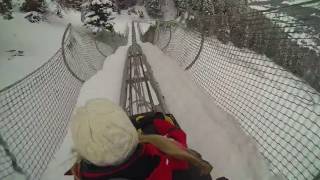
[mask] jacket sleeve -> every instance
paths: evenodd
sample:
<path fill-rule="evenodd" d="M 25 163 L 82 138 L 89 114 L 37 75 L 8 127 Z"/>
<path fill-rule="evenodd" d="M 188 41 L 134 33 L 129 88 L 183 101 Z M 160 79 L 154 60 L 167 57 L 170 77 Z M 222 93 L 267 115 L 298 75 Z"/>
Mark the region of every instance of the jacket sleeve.
<path fill-rule="evenodd" d="M 153 124 L 157 133 L 163 136 L 165 136 L 173 139 L 178 142 L 185 148 L 187 148 L 187 144 L 186 137 L 187 139 L 185 132 L 181 129 L 175 126 L 169 122 L 165 120 L 161 119 L 157 119 L 153 121 Z"/>

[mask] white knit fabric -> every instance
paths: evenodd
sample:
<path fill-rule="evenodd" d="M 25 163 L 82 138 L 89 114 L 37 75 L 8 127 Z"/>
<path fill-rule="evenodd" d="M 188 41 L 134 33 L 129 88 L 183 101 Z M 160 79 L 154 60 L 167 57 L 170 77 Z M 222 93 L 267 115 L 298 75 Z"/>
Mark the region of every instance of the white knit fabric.
<path fill-rule="evenodd" d="M 74 143 L 75 149 L 79 154 L 83 158 L 98 166 L 113 165 L 121 163 L 128 158 L 135 149 L 138 143 L 138 134 L 125 112 L 118 106 L 106 99 L 95 99 L 87 102 L 85 106 L 78 108 L 72 118 L 71 128 L 72 136 Z"/>

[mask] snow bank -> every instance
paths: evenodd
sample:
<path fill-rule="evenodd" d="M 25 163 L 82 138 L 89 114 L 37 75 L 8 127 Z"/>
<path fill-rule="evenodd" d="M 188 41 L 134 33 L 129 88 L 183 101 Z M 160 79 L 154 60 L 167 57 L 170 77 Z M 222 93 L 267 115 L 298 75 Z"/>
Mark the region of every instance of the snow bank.
<path fill-rule="evenodd" d="M 269 172 L 267 166 L 258 151 L 252 140 L 242 132 L 238 123 L 229 115 L 218 107 L 213 100 L 200 90 L 193 82 L 191 77 L 188 73 L 181 70 L 177 63 L 164 54 L 156 47 L 148 43 L 144 43 L 142 48 L 147 57 L 148 61 L 151 65 L 155 77 L 159 84 L 165 98 L 166 103 L 170 111 L 174 114 L 181 126 L 187 133 L 190 147 L 198 151 L 208 160 L 213 164 L 214 168 L 212 175 L 215 177 L 221 176 L 225 176 L 231 179 L 244 180 L 265 180 L 269 179 Z"/>
<path fill-rule="evenodd" d="M 142 43 L 140 35 L 138 28 L 139 24 L 138 26 L 138 23 L 134 23 L 134 26 L 136 34 L 136 41 L 138 44 Z"/>
<path fill-rule="evenodd" d="M 81 13 L 78 11 L 76 11 L 71 9 L 69 10 L 64 11 L 63 17 L 63 21 L 61 21 L 65 24 L 71 23 L 74 27 L 80 27 L 84 24 L 81 21 Z"/>
<path fill-rule="evenodd" d="M 306 2 L 309 0 L 284 0 L 286 1 L 282 1 L 282 4 L 288 5 L 292 5 Z M 305 5 L 302 6 L 304 7 L 309 7 L 317 9 L 320 9 L 320 2 L 316 2 L 318 3 L 313 3 Z"/>
<path fill-rule="evenodd" d="M 102 70 L 98 71 L 96 75 L 92 76 L 89 80 L 84 83 L 82 88 L 80 92 L 76 107 L 83 106 L 87 100 L 98 98 L 107 98 L 114 102 L 118 104 L 119 103 L 122 81 L 122 77 L 123 69 L 127 53 L 128 46 L 123 46 L 118 48 L 114 54 L 107 57 L 104 63 Z M 73 178 L 68 176 L 62 175 L 71 167 L 75 160 L 75 156 L 71 153 L 73 144 L 71 137 L 70 130 L 68 133 L 64 141 L 59 150 L 56 154 L 54 158 L 49 165 L 41 180 L 73 180 Z M 129 37 L 131 37 L 131 31 L 129 31 Z M 131 27 L 131 25 L 128 26 Z"/>
<path fill-rule="evenodd" d="M 105 62 L 102 71 L 100 71 L 86 82 L 83 86 L 80 92 L 79 98 L 76 106 L 84 106 L 86 101 L 95 98 L 107 98 L 117 104 L 119 103 L 122 81 L 122 76 L 124 64 L 126 58 L 127 52 L 127 46 L 123 46 L 118 49 L 116 53 L 108 57 Z"/>
<path fill-rule="evenodd" d="M 110 56 L 106 59 L 102 70 L 85 82 L 80 92 L 76 107 L 83 106 L 87 100 L 98 98 L 107 98 L 115 103 L 119 103 L 122 81 L 122 75 L 124 64 L 126 58 L 128 46 L 124 46 L 119 48 L 114 54 Z M 71 152 L 73 144 L 70 133 L 69 131 L 60 149 L 56 154 L 54 158 L 49 165 L 46 172 L 44 174 L 41 179 L 44 180 L 73 180 L 73 177 L 63 176 L 64 173 L 71 167 L 75 160 L 74 156 Z"/>
<path fill-rule="evenodd" d="M 76 27 L 82 26 L 82 23 L 80 19 L 80 12 L 70 10 L 63 12 L 63 18 L 60 18 L 54 15 L 50 14 L 46 17 L 46 20 L 38 23 L 31 23 L 25 18 L 25 14 L 17 12 L 14 13 L 14 19 L 10 20 L 5 20 L 0 18 L 0 71 L 0 89 L 1 89 L 21 79 L 33 71 L 51 58 L 61 46 L 62 36 L 68 23 L 72 23 Z"/>
<path fill-rule="evenodd" d="M 0 66 L 0 89 L 1 89 L 22 78 L 40 66 L 55 54 L 56 51 L 60 48 L 62 36 L 66 26 L 62 24 L 54 26 L 47 22 L 33 23 L 28 22 L 24 17 L 24 14 L 20 13 L 14 13 L 14 19 L 10 20 L 5 20 L 0 18 Z M 18 51 L 22 52 L 19 55 Z"/>
<path fill-rule="evenodd" d="M 114 27 L 115 32 L 122 34 L 125 34 L 127 30 L 128 26 L 128 23 L 131 22 L 130 17 L 128 15 L 122 14 L 121 15 L 117 15 L 113 21 L 114 23 L 113 27 Z"/>
<path fill-rule="evenodd" d="M 267 10 L 270 9 L 263 6 L 254 5 L 250 5 L 250 8 L 255 9 L 261 11 Z"/>
<path fill-rule="evenodd" d="M 151 26 L 156 24 L 156 22 L 155 21 L 152 21 L 148 22 L 143 22 L 139 23 L 140 29 L 143 36 L 146 32 L 147 32 L 150 27 Z"/>

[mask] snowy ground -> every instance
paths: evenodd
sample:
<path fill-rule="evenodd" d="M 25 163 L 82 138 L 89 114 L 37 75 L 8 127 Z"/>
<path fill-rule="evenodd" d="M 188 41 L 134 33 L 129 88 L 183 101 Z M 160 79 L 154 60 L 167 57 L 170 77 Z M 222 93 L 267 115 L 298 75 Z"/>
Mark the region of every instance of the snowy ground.
<path fill-rule="evenodd" d="M 72 23 L 75 29 L 82 26 L 81 17 L 81 12 L 69 10 L 67 11 L 63 11 L 64 17 L 60 18 L 51 14 L 48 15 L 46 20 L 39 23 L 31 23 L 26 20 L 23 13 L 15 12 L 14 15 L 14 19 L 10 20 L 6 20 L 0 18 L 0 75 L 0 89 L 10 85 L 16 81 L 21 79 L 33 71 L 51 58 L 61 46 L 62 35 L 68 23 Z M 114 25 L 115 31 L 122 34 L 126 33 L 128 29 L 127 24 L 133 20 L 143 20 L 135 14 L 128 15 L 126 9 L 119 15 L 115 14 Z M 144 6 L 135 6 L 136 10 L 140 9 L 145 12 L 145 19 L 150 19 L 145 11 Z M 53 4 L 50 4 L 49 11 L 54 9 Z"/>
<path fill-rule="evenodd" d="M 191 75 L 188 72 L 182 71 L 177 62 L 171 59 L 160 51 L 160 49 L 146 42 L 142 47 L 153 70 L 156 79 L 159 83 L 169 109 L 176 117 L 181 126 L 187 133 L 190 147 L 198 151 L 208 160 L 213 164 L 214 170 L 212 174 L 214 177 L 225 176 L 231 179 L 242 180 L 266 180 L 275 179 L 269 173 L 267 166 L 251 139 L 246 136 L 241 130 L 239 125 L 230 115 L 219 108 L 211 98 L 193 83 Z M 9 27 L 0 29 L 0 41 L 5 43 L 1 43 L 0 48 L 0 88 L 7 85 L 16 79 L 19 79 L 43 63 L 60 47 L 61 37 L 67 21 L 62 22 L 55 18 L 49 19 L 49 21 L 38 24 L 25 24 L 26 30 L 21 32 L 21 29 L 15 28 L 18 21 L 22 24 L 26 23 L 23 17 L 17 13 L 15 22 L 0 20 L 1 27 Z M 101 71 L 87 81 L 82 88 L 76 107 L 81 106 L 88 100 L 94 98 L 107 98 L 119 104 L 123 68 L 126 57 L 128 46 L 124 46 L 119 48 L 115 53 L 107 58 Z M 50 180 L 63 179 L 68 180 L 73 178 L 63 176 L 64 172 L 70 167 L 74 161 L 72 153 L 72 140 L 69 132 L 60 149 L 44 174 L 41 180 Z M 124 10 L 121 15 L 117 16 L 115 20 L 115 27 L 116 31 L 121 33 L 125 32 L 130 25 L 131 20 L 141 20 L 138 16 L 133 14 L 129 17 Z M 23 50 L 24 56 L 15 56 L 6 51 L 13 47 L 17 50 Z M 136 42 L 141 43 L 138 33 Z M 72 19 L 79 16 L 75 15 L 68 18 Z M 131 38 L 131 30 L 129 30 L 129 38 Z M 38 53 L 43 50 L 38 48 L 43 48 L 44 53 Z M 12 34 L 6 38 L 5 34 Z M 10 77 L 7 81 L 3 77 Z M 76 25 L 82 25 L 79 21 Z M 136 7 L 144 9 L 140 6 Z M 41 38 L 41 42 L 37 41 Z"/>
<path fill-rule="evenodd" d="M 115 103 L 119 103 L 121 89 L 122 75 L 125 60 L 128 46 L 124 46 L 119 48 L 115 53 L 107 58 L 104 64 L 103 69 L 87 81 L 82 87 L 76 107 L 83 106 L 87 100 L 95 98 L 107 98 Z M 47 170 L 44 174 L 41 179 L 44 180 L 73 180 L 73 177 L 68 176 L 64 176 L 64 174 L 72 165 L 75 161 L 74 155 L 71 153 L 73 144 L 70 133 L 69 131 L 60 149 L 55 156 L 55 157 L 49 165 Z"/>
<path fill-rule="evenodd" d="M 14 19 L 9 21 L 4 19 L 0 18 L 0 43 L 0 89 L 24 77 L 24 76 L 43 64 L 45 62 L 60 48 L 61 42 L 61 38 L 65 28 L 65 25 L 62 24 L 54 26 L 47 22 L 37 23 L 33 24 L 24 19 L 24 15 L 20 13 L 16 13 Z M 16 51 L 22 51 L 21 56 L 17 56 L 18 52 Z"/>
<path fill-rule="evenodd" d="M 306 4 L 304 5 L 294 6 L 287 8 L 282 8 L 277 11 L 267 12 L 264 13 L 267 18 L 271 19 L 274 24 L 283 28 L 283 31 L 288 33 L 288 35 L 293 41 L 297 41 L 297 44 L 303 47 L 306 47 L 320 54 L 320 41 L 319 37 L 320 27 L 319 25 L 320 21 L 320 2 L 316 3 Z M 262 11 L 274 8 L 283 7 L 310 1 L 311 0 L 291 0 L 283 1 L 285 0 L 273 1 L 266 0 L 264 1 L 258 1 L 254 0 L 249 3 L 250 7 L 259 11 Z M 295 24 L 295 26 L 291 25 Z"/>
<path fill-rule="evenodd" d="M 182 71 L 177 63 L 161 52 L 160 49 L 146 42 L 142 47 L 153 70 L 156 79 L 159 83 L 169 109 L 177 118 L 182 128 L 186 130 L 190 147 L 200 152 L 208 160 L 214 165 L 213 177 L 226 176 L 231 179 L 244 180 L 269 180 L 269 173 L 265 164 L 251 140 L 240 130 L 239 125 L 233 119 L 233 118 L 216 106 L 213 101 L 190 81 L 190 75 Z M 81 90 L 77 105 L 78 106 L 84 105 L 87 100 L 94 98 L 107 98 L 118 104 L 122 80 L 122 74 L 128 46 L 118 48 L 115 54 L 107 58 L 104 64 L 103 69 L 85 83 Z M 63 177 L 63 173 L 71 166 L 74 161 L 71 151 L 72 147 L 72 141 L 69 133 L 60 150 L 56 155 L 45 174 L 43 175 L 42 180 L 53 180 L 60 179 L 71 180 L 71 177 Z M 137 42 L 141 43 L 137 33 Z"/>
<path fill-rule="evenodd" d="M 284 13 L 274 13 L 268 14 L 269 13 L 265 14 L 266 17 L 272 19 L 273 23 L 279 27 L 283 27 L 282 28 L 283 31 L 288 33 L 289 38 L 292 38 L 294 42 L 296 40 L 297 44 L 303 47 L 306 47 L 318 53 L 320 53 L 320 49 L 319 38 L 320 32 L 317 32 L 317 28 L 310 26 L 306 26 L 308 25 L 301 26 L 301 21 L 298 20 L 300 19 L 297 19 Z M 316 16 L 313 18 L 318 18 L 319 23 L 320 21 L 320 17 L 319 17 L 314 13 L 315 14 L 310 14 L 310 16 Z M 296 23 L 296 27 L 289 26 Z"/>
<path fill-rule="evenodd" d="M 286 0 L 282 1 L 282 4 L 288 5 L 292 5 L 305 2 L 310 1 L 311 0 Z M 309 7 L 317 9 L 320 9 L 320 2 L 317 3 L 312 5 L 302 5 L 305 7 Z"/>
<path fill-rule="evenodd" d="M 122 75 L 124 64 L 126 58 L 128 46 L 132 43 L 128 43 L 128 45 L 126 46 L 119 47 L 116 52 L 112 55 L 106 58 L 102 70 L 98 71 L 96 75 L 95 75 L 85 82 L 80 92 L 76 107 L 83 106 L 87 100 L 95 98 L 107 98 L 115 103 L 119 104 L 120 96 L 122 81 Z M 63 175 L 72 165 L 74 163 L 75 159 L 72 153 L 72 147 L 73 143 L 72 141 L 70 132 L 69 131 L 60 149 L 56 154 L 54 159 L 52 160 L 43 176 L 42 175 L 42 180 L 73 180 L 72 177 Z M 132 24 L 127 24 L 130 29 Z M 131 31 L 129 31 L 129 37 L 131 36 Z M 131 42 L 131 38 L 130 38 L 128 42 Z"/>
<path fill-rule="evenodd" d="M 229 115 L 217 106 L 210 97 L 209 97 L 190 80 L 191 76 L 180 68 L 178 64 L 167 56 L 156 47 L 148 43 L 144 43 L 142 48 L 147 57 L 148 61 L 151 65 L 156 79 L 159 83 L 167 105 L 170 111 L 174 114 L 181 126 L 187 133 L 190 147 L 200 152 L 205 158 L 211 162 L 214 167 L 213 177 L 225 176 L 231 179 L 244 180 L 265 180 L 269 179 L 269 172 L 267 167 L 257 150 L 254 144 L 240 129 L 239 124 Z"/>
<path fill-rule="evenodd" d="M 249 3 L 250 4 L 257 4 L 262 7 L 268 8 L 275 7 L 279 7 L 284 6 L 297 4 L 307 2 L 312 0 L 279 0 L 275 1 L 269 0 L 250 0 Z M 314 3 L 310 5 L 311 4 L 303 5 L 301 6 L 303 7 L 309 7 L 315 9 L 320 9 L 320 2 L 316 3 Z"/>
<path fill-rule="evenodd" d="M 24 77 L 29 73 L 33 71 L 51 58 L 61 46 L 62 36 L 68 23 L 71 22 L 75 27 L 81 25 L 79 12 L 71 11 L 66 11 L 63 18 L 58 18 L 57 16 L 49 15 L 46 20 L 38 23 L 31 23 L 24 18 L 25 14 L 16 12 L 14 14 L 14 19 L 10 20 L 5 20 L 0 18 L 0 70 L 0 89 L 1 89 Z"/>
<path fill-rule="evenodd" d="M 151 21 L 149 22 L 143 22 L 139 23 L 139 26 L 142 34 L 145 34 L 148 30 L 150 27 L 150 26 L 155 25 L 155 21 Z"/>
<path fill-rule="evenodd" d="M 10 85 L 16 81 L 21 79 L 39 67 L 55 54 L 55 53 L 61 46 L 61 41 L 63 33 L 68 23 L 72 23 L 73 27 L 81 27 L 82 25 L 80 12 L 70 10 L 66 11 L 62 11 L 64 17 L 61 19 L 51 13 L 55 11 L 57 5 L 49 1 L 48 6 L 50 12 L 47 16 L 45 21 L 38 23 L 31 23 L 26 20 L 23 13 L 15 12 L 14 15 L 14 19 L 8 21 L 1 18 L 0 23 L 1 28 L 0 33 L 0 89 Z M 153 19 L 148 16 L 144 6 L 138 5 L 133 7 L 136 11 L 141 10 L 144 12 L 144 17 L 140 18 L 138 14 L 132 13 L 128 16 L 128 10 L 122 10 L 120 15 L 114 12 L 115 19 L 113 20 L 115 31 L 122 34 L 126 34 L 128 30 L 127 24 L 133 20 L 148 22 L 140 24 L 144 33 L 149 28 L 150 24 L 154 23 Z M 166 15 L 165 19 L 172 19 L 175 15 L 176 11 L 172 0 L 165 0 L 164 10 Z M 15 1 L 15 6 L 19 7 L 22 1 Z"/>
<path fill-rule="evenodd" d="M 146 11 L 144 6 L 137 6 L 139 5 L 129 8 L 130 9 L 134 8 L 136 11 L 137 13 L 139 9 L 140 10 L 144 12 L 144 17 L 142 18 L 140 18 L 138 14 L 132 13 L 129 16 L 128 14 L 128 10 L 122 10 L 120 15 L 119 15 L 115 13 L 115 19 L 113 20 L 114 24 L 115 31 L 120 33 L 124 34 L 127 29 L 127 24 L 131 22 L 132 20 L 139 21 L 148 21 L 152 19 L 148 16 L 148 15 Z"/>
<path fill-rule="evenodd" d="M 312 170 L 314 165 L 320 167 L 319 163 L 315 163 L 309 160 L 319 156 L 320 151 L 316 146 L 320 140 L 317 136 L 320 110 L 320 94 L 291 73 L 287 72 L 265 56 L 258 55 L 251 51 L 243 49 L 239 49 L 230 44 L 223 44 L 214 37 L 205 39 L 202 51 L 197 61 L 190 70 L 194 81 L 214 99 L 217 104 L 235 117 L 250 136 L 255 137 L 257 144 L 259 144 L 259 149 L 270 162 L 270 168 L 276 174 L 284 173 L 289 179 L 294 179 L 293 175 L 297 177 L 302 175 L 299 171 L 311 172 L 314 174 L 318 173 L 317 169 Z M 179 63 L 182 69 L 189 65 L 197 52 L 198 47 L 196 42 L 200 40 L 198 34 L 186 31 L 181 28 L 177 28 L 174 32 L 170 43 L 165 52 L 175 59 Z M 168 42 L 166 37 L 170 33 L 166 33 L 160 36 L 160 48 Z M 293 138 L 296 136 L 304 136 L 298 140 Z M 307 158 L 296 160 L 298 156 L 301 157 L 306 156 Z M 304 125 L 311 124 L 309 128 L 299 126 Z M 304 164 L 306 168 L 300 167 L 298 170 L 299 164 Z M 292 139 L 285 135 L 289 133 Z M 274 143 L 279 143 L 280 145 L 273 146 Z M 311 138 L 315 143 L 310 143 Z M 169 64 L 166 68 L 172 67 Z M 310 136 L 309 141 L 306 137 Z"/>

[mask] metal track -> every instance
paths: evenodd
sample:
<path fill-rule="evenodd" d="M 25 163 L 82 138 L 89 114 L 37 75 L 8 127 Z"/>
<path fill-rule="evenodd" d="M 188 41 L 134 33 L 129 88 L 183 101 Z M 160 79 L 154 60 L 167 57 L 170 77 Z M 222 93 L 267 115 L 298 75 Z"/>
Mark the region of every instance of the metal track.
<path fill-rule="evenodd" d="M 163 96 L 161 94 L 160 89 L 153 76 L 150 65 L 147 62 L 146 57 L 143 53 L 141 47 L 137 44 L 136 39 L 136 33 L 135 29 L 134 22 L 132 22 L 132 45 L 128 48 L 127 58 L 124 69 L 123 76 L 122 92 L 121 93 L 120 102 L 122 107 L 127 113 L 130 116 L 147 112 L 160 112 L 167 113 L 166 107 L 165 105 Z"/>

